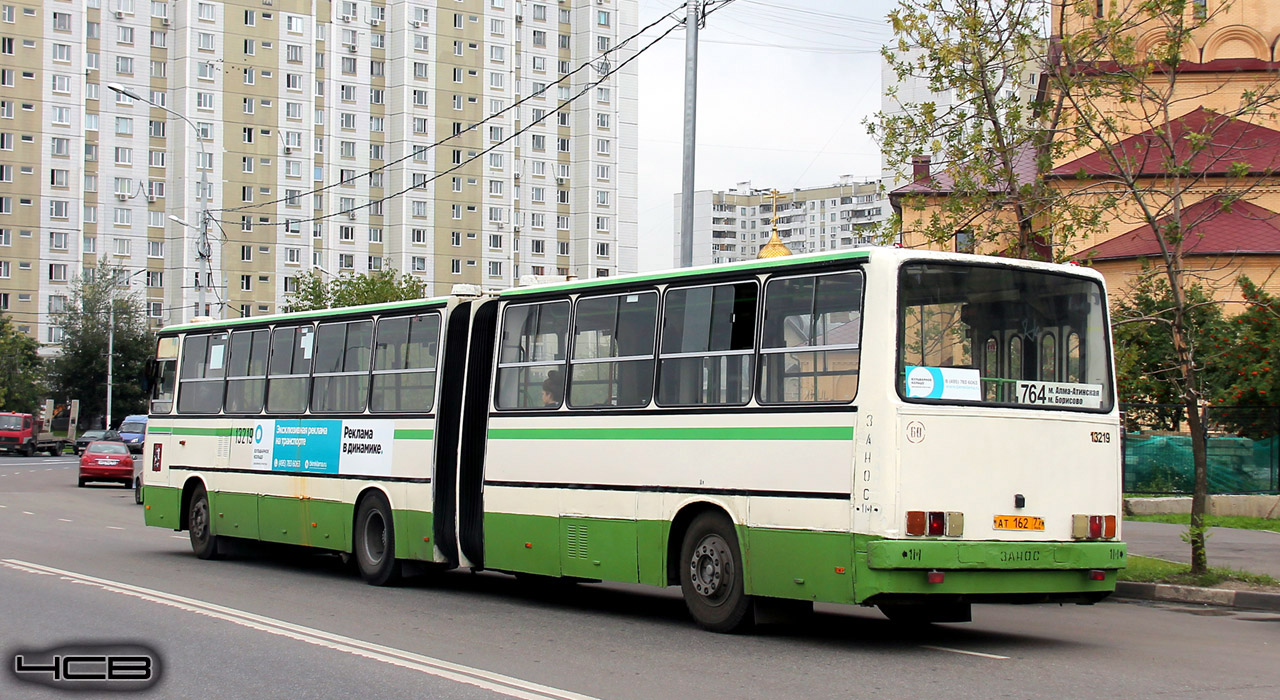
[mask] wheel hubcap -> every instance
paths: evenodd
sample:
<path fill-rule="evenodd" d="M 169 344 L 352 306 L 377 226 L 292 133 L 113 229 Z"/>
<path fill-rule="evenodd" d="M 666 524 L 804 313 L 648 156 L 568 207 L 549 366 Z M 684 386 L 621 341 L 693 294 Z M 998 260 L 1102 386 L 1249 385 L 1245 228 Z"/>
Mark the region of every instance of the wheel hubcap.
<path fill-rule="evenodd" d="M 727 596 L 732 584 L 733 572 L 732 560 L 726 542 L 718 535 L 712 534 L 702 539 L 695 548 L 689 563 L 692 585 L 695 591 L 710 602 L 717 603 Z"/>
<path fill-rule="evenodd" d="M 365 526 L 364 548 L 370 563 L 376 565 L 381 562 L 387 548 L 387 533 L 384 519 L 378 511 L 370 511 L 366 517 Z"/>
<path fill-rule="evenodd" d="M 192 533 L 197 539 L 202 540 L 205 538 L 207 531 L 207 522 L 208 518 L 207 503 L 201 502 L 195 510 L 192 516 Z"/>

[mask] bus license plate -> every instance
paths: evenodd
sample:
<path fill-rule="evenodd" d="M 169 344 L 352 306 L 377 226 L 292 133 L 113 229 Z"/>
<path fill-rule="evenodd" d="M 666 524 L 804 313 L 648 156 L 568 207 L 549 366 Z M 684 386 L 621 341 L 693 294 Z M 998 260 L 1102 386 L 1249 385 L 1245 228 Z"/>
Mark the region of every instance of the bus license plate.
<path fill-rule="evenodd" d="M 1045 529 L 1043 518 L 1034 516 L 995 515 L 994 518 L 994 529 L 1001 530 L 1042 531 Z"/>

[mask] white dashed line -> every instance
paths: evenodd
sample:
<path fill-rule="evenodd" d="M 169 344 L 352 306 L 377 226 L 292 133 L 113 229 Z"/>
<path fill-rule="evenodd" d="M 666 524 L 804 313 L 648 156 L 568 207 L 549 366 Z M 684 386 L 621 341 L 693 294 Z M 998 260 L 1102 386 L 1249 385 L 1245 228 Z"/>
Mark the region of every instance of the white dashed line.
<path fill-rule="evenodd" d="M 1006 660 L 1011 657 L 980 652 L 956 649 L 937 646 L 925 645 L 921 645 L 922 648 L 939 651 L 985 658 L 999 660 Z"/>
<path fill-rule="evenodd" d="M 73 522 L 73 521 L 68 519 L 62 518 L 57 519 L 61 522 Z"/>
<path fill-rule="evenodd" d="M 185 540 L 189 538 L 187 536 L 179 535 L 173 535 L 170 537 L 177 539 L 181 539 Z"/>
<path fill-rule="evenodd" d="M 22 514 L 27 515 L 34 515 L 34 513 L 27 511 L 22 511 Z"/>
<path fill-rule="evenodd" d="M 107 529 L 118 530 L 124 530 L 125 528 L 114 526 L 107 526 Z"/>

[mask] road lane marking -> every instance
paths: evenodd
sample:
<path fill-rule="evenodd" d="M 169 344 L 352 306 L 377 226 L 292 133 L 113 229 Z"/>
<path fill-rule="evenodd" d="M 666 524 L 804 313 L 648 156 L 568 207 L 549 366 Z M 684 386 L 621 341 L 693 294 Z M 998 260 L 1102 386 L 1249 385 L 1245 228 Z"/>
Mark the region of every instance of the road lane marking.
<path fill-rule="evenodd" d="M 14 559 L 2 559 L 0 563 L 8 568 L 34 574 L 59 576 L 63 579 L 222 620 L 253 629 L 385 663 L 524 700 L 598 700 L 593 697 L 528 681 L 505 675 L 340 635 L 237 609 L 165 592 Z"/>
<path fill-rule="evenodd" d="M 34 515 L 34 513 L 27 511 L 22 511 L 22 514 L 27 515 Z"/>
<path fill-rule="evenodd" d="M 107 529 L 118 530 L 124 530 L 125 528 L 114 526 L 106 526 Z"/>
<path fill-rule="evenodd" d="M 979 657 L 1000 660 L 1006 660 L 1011 657 L 999 655 L 973 651 L 928 645 L 921 645 L 921 648 L 952 653 Z"/>
<path fill-rule="evenodd" d="M 72 520 L 63 518 L 62 518 L 57 519 L 61 522 L 73 522 Z"/>
<path fill-rule="evenodd" d="M 181 539 L 185 540 L 188 539 L 188 536 L 178 535 L 172 535 L 171 538 Z"/>

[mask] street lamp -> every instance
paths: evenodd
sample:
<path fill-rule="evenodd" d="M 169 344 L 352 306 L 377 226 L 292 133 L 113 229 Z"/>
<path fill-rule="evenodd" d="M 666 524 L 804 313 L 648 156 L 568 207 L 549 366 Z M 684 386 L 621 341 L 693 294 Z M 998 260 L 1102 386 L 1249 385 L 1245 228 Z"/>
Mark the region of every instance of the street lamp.
<path fill-rule="evenodd" d="M 211 276 L 210 270 L 211 252 L 208 236 L 209 216 L 209 200 L 210 192 L 207 177 L 207 169 L 201 166 L 208 160 L 200 130 L 188 117 L 140 95 L 119 83 L 108 83 L 107 87 L 112 91 L 132 99 L 145 102 L 181 119 L 192 128 L 200 151 L 200 194 L 198 200 L 201 206 L 199 234 L 197 246 L 197 254 L 202 264 L 203 281 L 197 280 L 198 300 L 198 315 L 203 314 L 206 304 L 206 287 Z M 171 214 L 170 219 L 188 228 L 194 228 Z"/>
<path fill-rule="evenodd" d="M 112 429 L 113 368 L 114 360 L 114 305 L 115 287 L 122 283 L 114 274 L 109 289 L 108 303 L 109 307 L 108 352 L 106 411 L 106 423 L 104 427 L 107 431 Z M 123 281 L 123 286 L 129 286 L 133 277 L 148 271 L 144 268 L 126 276 Z"/>

